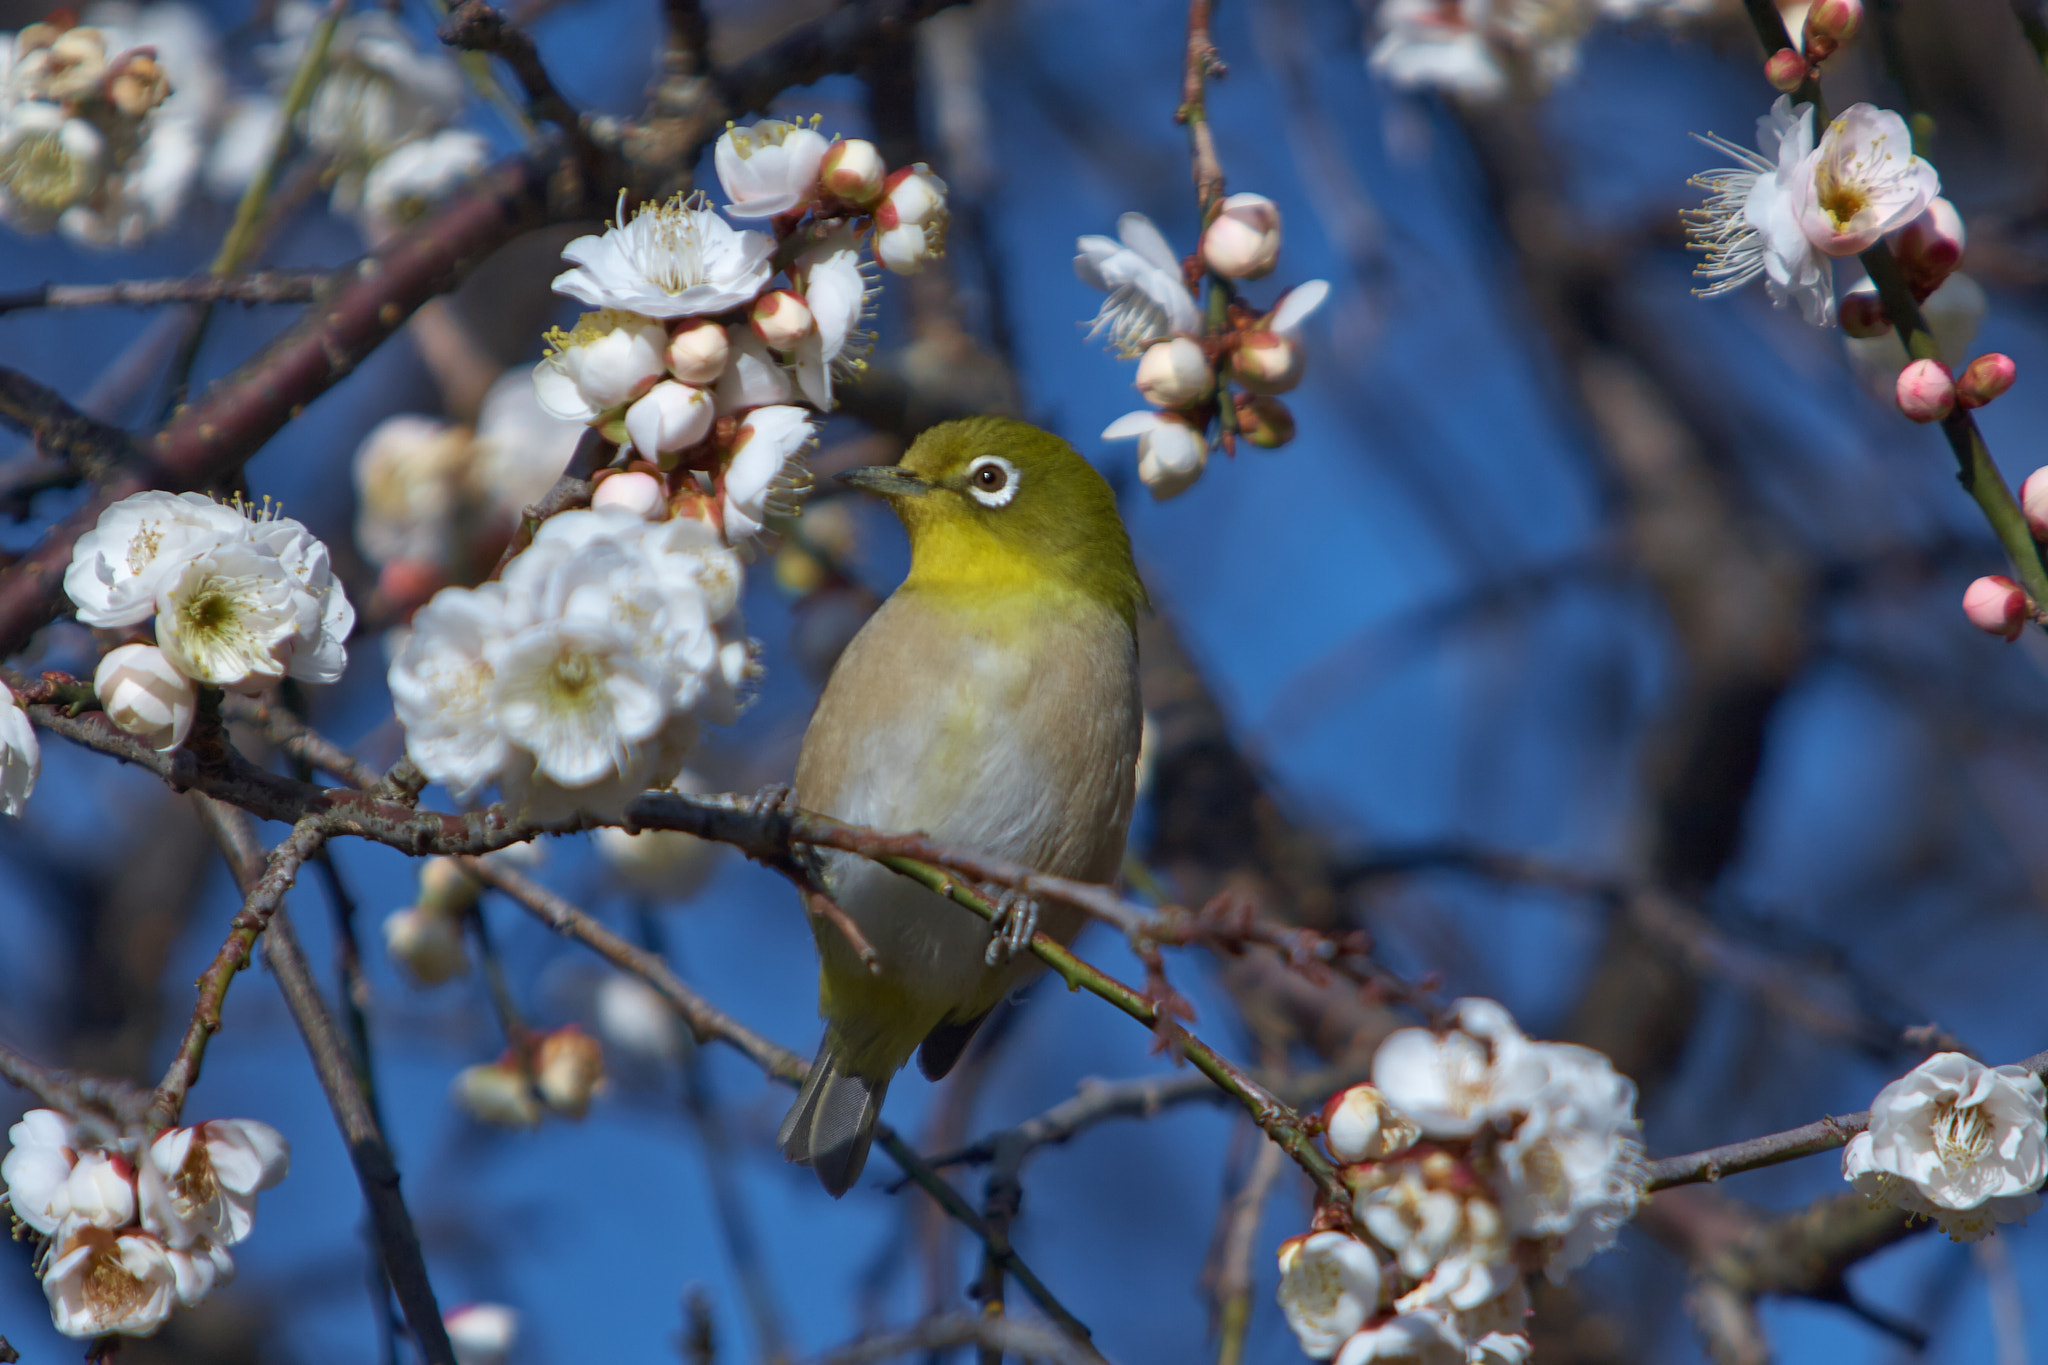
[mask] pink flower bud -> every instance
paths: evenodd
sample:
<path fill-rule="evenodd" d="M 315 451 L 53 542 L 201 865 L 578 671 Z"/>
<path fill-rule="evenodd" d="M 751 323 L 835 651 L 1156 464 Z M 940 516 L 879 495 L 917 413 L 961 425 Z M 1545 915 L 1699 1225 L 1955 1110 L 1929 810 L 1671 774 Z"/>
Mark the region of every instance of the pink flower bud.
<path fill-rule="evenodd" d="M 1862 0 L 1818 0 L 1807 13 L 1803 44 L 1806 56 L 1812 62 L 1824 61 L 1856 34 L 1862 21 L 1864 8 Z"/>
<path fill-rule="evenodd" d="M 1292 338 L 1277 332 L 1255 330 L 1243 334 L 1231 360 L 1231 372 L 1234 379 L 1247 390 L 1259 394 L 1280 394 L 1292 389 L 1300 380 L 1305 359 L 1302 347 Z"/>
<path fill-rule="evenodd" d="M 872 206 L 882 195 L 887 177 L 886 165 L 874 143 L 861 139 L 835 141 L 826 154 L 820 171 L 820 185 L 827 193 L 862 207 Z"/>
<path fill-rule="evenodd" d="M 441 566 L 430 561 L 414 558 L 400 558 L 387 563 L 378 574 L 376 593 L 384 609 L 403 620 L 407 619 L 441 589 L 449 585 L 448 576 Z"/>
<path fill-rule="evenodd" d="M 1955 404 L 1955 388 L 1951 372 L 1937 360 L 1922 359 L 1912 362 L 1900 372 L 1896 385 L 1896 401 L 1903 414 L 1913 421 L 1925 423 L 1939 422 L 1949 416 Z"/>
<path fill-rule="evenodd" d="M 667 509 L 666 491 L 660 481 L 648 473 L 637 471 L 625 471 L 611 474 L 598 483 L 592 495 L 591 506 L 595 509 L 619 508 L 649 521 L 662 519 Z"/>
<path fill-rule="evenodd" d="M 2030 614 L 2027 596 L 2012 579 L 2001 574 L 1977 578 L 1968 587 L 1963 599 L 1963 609 L 1971 624 L 1988 633 L 2000 636 L 2009 642 L 2016 639 L 2026 626 Z"/>
<path fill-rule="evenodd" d="M 1799 88 L 1810 72 L 1810 67 L 1805 57 L 1799 51 L 1788 47 L 1780 50 L 1766 60 L 1764 71 L 1768 82 L 1776 89 L 1784 93 L 1791 93 Z"/>
<path fill-rule="evenodd" d="M 1234 408 L 1240 434 L 1249 444 L 1266 449 L 1275 449 L 1291 441 L 1296 433 L 1295 423 L 1289 410 L 1278 398 L 1262 395 L 1237 394 L 1234 400 Z"/>
<path fill-rule="evenodd" d="M 2016 376 L 2015 362 L 2003 353 L 1985 353 L 1972 361 L 1956 384 L 1956 401 L 1962 408 L 1971 409 L 1984 406 L 2004 393 L 2012 386 Z"/>
<path fill-rule="evenodd" d="M 1850 336 L 1861 339 L 1869 339 L 1889 335 L 1894 329 L 1879 294 L 1873 287 L 1853 291 L 1843 296 L 1838 307 L 1838 321 L 1843 330 Z"/>
<path fill-rule="evenodd" d="M 730 346 L 724 327 L 709 319 L 690 319 L 683 322 L 670 339 L 666 354 L 668 367 L 674 378 L 689 384 L 711 385 L 723 374 L 730 352 Z"/>
<path fill-rule="evenodd" d="M 1213 372 L 1200 346 L 1188 337 L 1176 337 L 1147 348 L 1138 366 L 1136 386 L 1147 401 L 1161 407 L 1178 408 L 1197 402 L 1211 391 L 1214 381 Z"/>
<path fill-rule="evenodd" d="M 668 465 L 675 461 L 664 459 L 696 443 L 709 433 L 715 416 L 713 400 L 708 390 L 670 380 L 662 380 L 626 410 L 624 424 L 629 438 L 641 457 Z"/>
<path fill-rule="evenodd" d="M 1273 270 L 1281 244 L 1281 226 L 1278 208 L 1271 200 L 1258 194 L 1241 193 L 1224 198 L 1217 214 L 1202 234 L 1201 251 L 1206 266 L 1219 275 L 1231 278 L 1260 278 Z"/>
<path fill-rule="evenodd" d="M 1909 224 L 1890 235 L 1889 242 L 1917 299 L 1923 300 L 1936 290 L 1961 263 L 1966 242 L 1966 232 L 1960 214 L 1948 200 L 1938 196 Z"/>
<path fill-rule="evenodd" d="M 193 683 L 176 670 L 157 647 L 140 643 L 121 646 L 103 657 L 94 676 L 94 689 L 109 720 L 122 730 L 141 739 L 160 752 L 175 749 L 185 741 L 195 714 L 198 697 Z"/>
<path fill-rule="evenodd" d="M 750 317 L 750 324 L 755 334 L 774 351 L 792 352 L 798 344 L 815 329 L 815 319 L 803 297 L 790 290 L 778 289 L 763 294 L 754 304 Z"/>
<path fill-rule="evenodd" d="M 2036 540 L 2048 540 L 2048 466 L 2037 470 L 2027 478 L 2021 489 L 2021 499 L 2022 507 Z"/>

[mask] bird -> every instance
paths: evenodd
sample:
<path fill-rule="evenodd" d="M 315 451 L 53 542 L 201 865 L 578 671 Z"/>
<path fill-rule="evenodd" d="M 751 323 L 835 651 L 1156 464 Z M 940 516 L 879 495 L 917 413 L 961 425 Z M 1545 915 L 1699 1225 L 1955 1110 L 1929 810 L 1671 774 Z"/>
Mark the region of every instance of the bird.
<path fill-rule="evenodd" d="M 944 844 L 997 856 L 1049 874 L 1107 884 L 1117 876 L 1132 815 L 1141 727 L 1136 628 L 1146 598 L 1111 486 L 1068 442 L 1020 420 L 983 416 L 943 423 L 922 433 L 895 465 L 856 467 L 839 480 L 887 499 L 908 534 L 912 559 L 907 577 L 856 634 L 832 669 L 804 738 L 789 799 L 799 808 L 891 832 L 921 832 Z M 825 1035 L 799 1096 L 778 1130 L 778 1146 L 790 1161 L 808 1164 L 835 1199 L 860 1177 L 890 1081 L 916 1052 L 924 1075 L 937 1080 L 951 1069 L 988 1013 L 1039 970 L 1028 948 L 1033 927 L 1066 944 L 1080 931 L 1082 911 L 1006 898 L 998 926 L 882 865 L 843 851 L 817 850 L 817 882 L 872 949 L 871 964 L 829 913 L 810 916 L 820 962 L 819 1007 Z"/>

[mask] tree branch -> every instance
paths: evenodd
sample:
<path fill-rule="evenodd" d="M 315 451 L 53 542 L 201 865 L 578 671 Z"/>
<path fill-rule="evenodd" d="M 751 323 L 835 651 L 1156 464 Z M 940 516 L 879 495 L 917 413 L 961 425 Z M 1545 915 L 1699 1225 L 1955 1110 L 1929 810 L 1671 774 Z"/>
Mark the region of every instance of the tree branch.
<path fill-rule="evenodd" d="M 26 309 L 118 306 L 151 307 L 174 303 L 231 302 L 246 304 L 306 303 L 314 300 L 333 276 L 326 270 L 268 270 L 235 276 L 202 275 L 176 279 L 133 280 L 94 285 L 46 284 L 37 288 L 0 293 L 0 314 Z"/>
<path fill-rule="evenodd" d="M 919 21 L 964 0 L 859 0 L 840 6 L 817 21 L 796 30 L 739 63 L 714 74 L 713 82 L 729 117 L 762 110 L 782 90 L 812 83 L 827 75 L 855 69 L 871 62 L 883 49 L 905 36 Z"/>
<path fill-rule="evenodd" d="M 78 411 L 65 398 L 16 370 L 0 367 L 0 421 L 31 436 L 40 455 L 60 460 L 97 485 L 111 480 L 135 455 L 134 443 L 125 431 Z"/>

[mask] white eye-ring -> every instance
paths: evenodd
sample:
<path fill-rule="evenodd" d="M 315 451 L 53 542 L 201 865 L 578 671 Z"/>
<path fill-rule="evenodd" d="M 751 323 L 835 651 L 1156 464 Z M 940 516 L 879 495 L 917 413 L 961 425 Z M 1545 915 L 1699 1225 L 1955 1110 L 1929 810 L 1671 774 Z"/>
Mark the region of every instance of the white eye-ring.
<path fill-rule="evenodd" d="M 1000 507 L 1009 503 L 1015 496 L 1021 481 L 1021 476 L 1015 465 L 1003 457 L 990 455 L 977 458 L 969 466 L 966 478 L 968 490 L 977 501 L 987 507 Z"/>

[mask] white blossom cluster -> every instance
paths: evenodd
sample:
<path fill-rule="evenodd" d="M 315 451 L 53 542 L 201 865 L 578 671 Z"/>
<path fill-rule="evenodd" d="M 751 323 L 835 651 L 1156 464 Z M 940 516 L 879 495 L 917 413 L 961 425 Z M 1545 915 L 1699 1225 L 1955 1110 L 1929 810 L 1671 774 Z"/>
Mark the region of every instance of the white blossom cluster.
<path fill-rule="evenodd" d="M 1962 1054 L 1944 1051 L 1882 1089 L 1872 1104 L 1870 1125 L 1844 1148 L 1843 1177 L 1876 1206 L 1891 1205 L 1931 1219 L 1956 1242 L 1975 1242 L 1989 1235 L 1998 1224 L 2020 1222 L 2041 1207 L 2040 1189 L 2048 1176 L 2048 1096 L 2040 1077 L 2018 1065 L 1987 1067 Z"/>
<path fill-rule="evenodd" d="M 13 34 L 0 34 L 0 222 L 26 234 L 56 230 L 92 245 L 131 246 L 173 222 L 196 182 L 221 105 L 222 85 L 214 35 L 201 10 L 177 2 L 140 5 L 115 0 L 88 8 L 84 24 L 57 20 L 34 23 Z"/>
<path fill-rule="evenodd" d="M 193 719 L 199 685 L 217 686 L 254 696 L 288 677 L 319 684 L 338 681 L 347 663 L 346 642 L 356 615 L 330 565 L 327 547 L 298 522 L 264 505 L 221 504 L 202 494 L 148 491 L 114 503 L 77 542 L 63 582 L 81 623 L 110 631 L 138 627 L 155 616 L 155 643 L 126 643 L 104 656 L 95 675 L 95 689 L 110 720 L 164 752 L 183 743 Z"/>
<path fill-rule="evenodd" d="M 1466 998 L 1452 1008 L 1456 1026 L 1441 1033 L 1417 1027 L 1398 1031 L 1384 1040 L 1373 1062 L 1373 1082 L 1339 1092 L 1324 1107 L 1325 1141 L 1352 1192 L 1351 1218 L 1366 1236 L 1330 1229 L 1291 1239 L 1280 1248 L 1280 1304 L 1307 1355 L 1350 1365 L 1392 1360 L 1430 1365 L 1522 1365 L 1530 1358 L 1523 1270 L 1541 1267 L 1556 1281 L 1610 1244 L 1641 1201 L 1645 1170 L 1635 1114 L 1635 1088 L 1599 1053 L 1579 1046 L 1529 1040 L 1495 1002 Z"/>
<path fill-rule="evenodd" d="M 411 757 L 424 774 L 465 798 L 494 781 L 508 801 L 534 819 L 556 819 L 579 811 L 617 816 L 637 794 L 673 782 L 701 722 L 728 723 L 736 717 L 753 664 L 738 603 L 743 573 L 737 556 L 708 525 L 691 517 L 652 521 L 623 508 L 563 512 L 542 524 L 531 546 L 511 560 L 500 580 L 472 588 L 445 588 L 420 610 L 389 671 L 390 688 Z"/>
<path fill-rule="evenodd" d="M 766 121 L 728 130 L 715 143 L 714 164 L 733 219 L 767 221 L 769 232 L 736 227 L 699 196 L 643 206 L 629 220 L 621 193 L 619 221 L 603 234 L 575 239 L 563 251 L 572 268 L 556 279 L 554 288 L 592 307 L 571 329 L 548 333 L 549 350 L 533 373 L 540 404 L 559 418 L 592 425 L 633 452 L 736 545 L 758 532 L 771 513 L 789 511 L 806 478 L 800 456 L 816 434 L 812 414 L 834 407 L 834 381 L 858 371 L 873 340 L 864 327 L 870 293 L 862 249 L 892 272 L 915 274 L 944 251 L 947 187 L 922 164 L 890 171 L 871 142 L 827 139 L 808 124 Z"/>
<path fill-rule="evenodd" d="M 1141 213 L 1125 213 L 1118 221 L 1119 239 L 1093 235 L 1078 238 L 1075 268 L 1081 280 L 1107 293 L 1089 335 L 1106 334 L 1120 355 L 1139 359 L 1136 387 L 1152 408 L 1127 414 L 1104 429 L 1104 440 L 1136 439 L 1139 476 L 1157 500 L 1182 493 L 1201 476 L 1209 455 L 1211 426 L 1220 426 L 1227 449 L 1238 436 L 1262 448 L 1280 447 L 1293 437 L 1294 419 L 1277 397 L 1298 385 L 1307 356 L 1298 329 L 1327 297 L 1328 283 L 1314 279 L 1288 291 L 1262 313 L 1237 298 L 1236 281 L 1264 278 L 1277 264 L 1282 239 L 1279 207 L 1262 195 L 1242 193 L 1223 198 L 1205 227 L 1197 254 L 1183 263 L 1154 224 Z M 1208 308 L 1197 294 L 1207 273 L 1214 306 Z"/>
<path fill-rule="evenodd" d="M 78 1125 L 56 1110 L 31 1110 L 9 1130 L 10 1150 L 0 1164 L 0 1178 L 13 1219 L 44 1240 L 36 1263 L 58 1332 L 81 1339 L 110 1334 L 148 1337 L 160 1327 L 176 1305 L 194 1307 L 235 1273 L 228 1249 L 251 1235 L 257 1194 L 281 1182 L 289 1167 L 289 1145 L 275 1129 L 254 1120 L 216 1120 L 98 1146 Z"/>
<path fill-rule="evenodd" d="M 1368 52 L 1367 68 L 1394 86 L 1405 89 L 1437 89 L 1475 100 L 1496 100 L 1514 88 L 1541 89 L 1577 73 L 1580 43 L 1598 22 L 1652 18 L 1672 23 L 1695 18 L 1716 7 L 1715 0 L 1379 0 L 1375 12 L 1376 36 Z"/>

